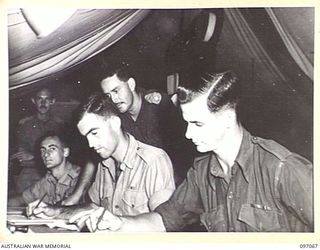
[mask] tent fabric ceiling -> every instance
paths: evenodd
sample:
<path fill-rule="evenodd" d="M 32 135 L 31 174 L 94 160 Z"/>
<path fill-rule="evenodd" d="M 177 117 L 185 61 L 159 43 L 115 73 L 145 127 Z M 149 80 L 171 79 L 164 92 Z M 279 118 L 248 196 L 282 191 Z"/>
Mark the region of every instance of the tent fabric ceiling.
<path fill-rule="evenodd" d="M 307 76 L 311 79 L 313 79 L 313 49 L 309 49 L 314 47 L 314 41 L 313 39 L 314 35 L 313 18 L 312 9 L 304 8 L 292 8 L 289 15 L 286 8 L 266 8 L 266 10 L 269 15 L 288 50 L 291 55 L 299 66 Z"/>
<path fill-rule="evenodd" d="M 105 9 L 101 10 L 79 10 L 61 26 L 54 32 L 43 38 L 37 39 L 26 21 L 20 11 L 14 12 L 10 12 L 8 16 L 9 56 L 9 82 L 10 90 L 27 85 L 45 78 L 55 73 L 65 70 L 78 64 L 92 57 L 113 44 L 124 36 L 132 29 L 148 14 L 149 10 L 112 10 Z"/>
<path fill-rule="evenodd" d="M 122 60 L 129 61 L 138 71 L 137 78 L 139 85 L 146 88 L 164 90 L 169 66 L 170 74 L 181 65 L 192 64 L 195 59 L 199 58 L 216 71 L 233 70 L 243 83 L 245 99 L 245 113 L 242 120 L 248 129 L 259 135 L 274 138 L 293 150 L 307 156 L 310 160 L 312 156 L 313 90 L 313 80 L 298 65 L 297 59 L 293 57 L 276 28 L 272 19 L 265 8 L 246 8 L 234 9 L 222 9 L 223 15 L 223 24 L 221 30 L 215 30 L 214 39 L 204 43 L 201 39 L 187 39 L 179 42 L 171 51 L 175 52 L 170 55 L 170 46 L 177 36 L 184 34 L 198 16 L 218 9 L 154 10 L 133 30 L 115 44 L 92 58 L 65 72 L 45 79 L 34 84 L 10 92 L 13 104 L 42 84 L 53 85 L 57 88 L 67 86 L 81 98 L 95 89 L 104 72 L 104 68 L 115 60 Z M 13 69 L 33 59 L 41 58 L 45 62 L 44 53 L 48 52 L 52 53 L 57 49 L 67 49 L 68 43 L 73 42 L 71 37 L 78 39 L 80 43 L 90 36 L 82 37 L 81 30 L 85 28 L 88 34 L 98 28 L 101 22 L 112 24 L 112 17 L 120 13 L 124 13 L 122 17 L 138 11 L 134 10 L 99 10 L 105 13 L 89 22 L 85 21 L 84 17 L 96 16 L 96 10 L 82 10 L 76 13 L 81 26 L 74 23 L 74 29 L 69 22 L 76 16 L 71 17 L 66 23 L 55 32 L 45 38 L 48 45 L 43 44 L 40 50 L 34 43 L 42 43 L 43 39 L 37 39 L 23 19 L 25 27 L 24 35 L 9 25 L 10 68 Z M 305 57 L 313 66 L 314 34 L 314 8 L 271 8 L 285 32 L 293 38 Z M 13 81 L 13 74 L 10 78 L 10 85 L 12 90 L 19 85 L 18 81 Z M 190 53 L 184 48 L 191 48 L 195 50 L 190 60 Z M 206 30 L 205 26 L 195 25 L 195 29 Z M 65 25 L 69 25 L 68 33 L 64 34 Z M 29 42 L 25 45 L 21 39 L 25 38 Z M 60 30 L 59 37 L 53 34 Z M 200 33 L 195 30 L 192 34 L 196 35 Z M 53 74 L 58 69 L 52 67 Z M 141 20 L 148 13 L 144 12 Z M 25 71 L 21 71 L 29 77 Z"/>

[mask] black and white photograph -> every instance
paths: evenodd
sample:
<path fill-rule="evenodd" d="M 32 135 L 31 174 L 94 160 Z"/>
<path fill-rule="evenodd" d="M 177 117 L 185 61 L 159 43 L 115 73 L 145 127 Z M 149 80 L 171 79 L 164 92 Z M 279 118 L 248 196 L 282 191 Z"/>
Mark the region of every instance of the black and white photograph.
<path fill-rule="evenodd" d="M 109 237 L 108 235 L 159 233 L 163 236 L 181 232 L 180 239 L 202 235 L 209 237 L 225 233 L 246 235 L 252 233 L 296 233 L 314 236 L 320 226 L 315 223 L 314 126 L 315 26 L 316 6 L 248 7 L 217 7 L 213 5 L 199 8 L 60 8 L 23 6 L 7 8 L 7 75 L 8 79 L 7 100 L 7 161 L 4 166 L 6 191 L 3 195 L 6 201 L 3 232 L 9 237 L 18 237 L 53 235 L 73 238 L 77 235 Z M 299 248 L 317 248 L 319 242 L 314 241 L 307 245 Z"/>

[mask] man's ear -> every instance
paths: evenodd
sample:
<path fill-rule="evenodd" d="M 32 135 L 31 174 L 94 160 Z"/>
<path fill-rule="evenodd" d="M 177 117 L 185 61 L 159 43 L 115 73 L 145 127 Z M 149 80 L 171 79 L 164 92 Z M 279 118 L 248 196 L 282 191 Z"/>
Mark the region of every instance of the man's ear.
<path fill-rule="evenodd" d="M 236 120 L 236 114 L 234 109 L 228 109 L 224 111 L 223 116 L 224 114 L 225 123 L 229 128 Z"/>
<path fill-rule="evenodd" d="M 63 154 L 66 159 L 70 154 L 70 148 L 69 147 L 65 147 L 63 150 Z"/>
<path fill-rule="evenodd" d="M 109 122 L 110 120 L 110 125 L 114 131 L 118 131 L 121 130 L 121 119 L 119 117 L 115 116 L 111 116 Z"/>
<path fill-rule="evenodd" d="M 135 91 L 136 83 L 134 78 L 129 78 L 127 82 L 129 87 L 131 90 L 131 91 Z"/>

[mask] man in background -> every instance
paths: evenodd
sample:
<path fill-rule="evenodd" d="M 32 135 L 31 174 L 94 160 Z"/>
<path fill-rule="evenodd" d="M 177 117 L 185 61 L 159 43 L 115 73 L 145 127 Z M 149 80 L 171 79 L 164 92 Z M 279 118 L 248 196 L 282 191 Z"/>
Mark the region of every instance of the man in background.
<path fill-rule="evenodd" d="M 109 96 L 120 112 L 120 116 L 123 129 L 132 135 L 138 140 L 144 143 L 161 148 L 167 152 L 173 164 L 175 179 L 175 183 L 179 184 L 185 176 L 187 170 L 192 164 L 194 149 L 190 143 L 185 138 L 183 134 L 185 129 L 182 118 L 177 108 L 173 103 L 168 95 L 162 93 L 151 91 L 147 91 L 136 86 L 136 81 L 129 65 L 124 63 L 118 64 L 116 63 L 107 68 L 104 76 L 100 84 L 103 92 Z M 95 170 L 95 165 L 89 162 L 84 169 L 78 187 L 73 195 L 62 204 L 71 205 L 76 203 L 78 198 L 86 189 L 89 185 Z"/>
<path fill-rule="evenodd" d="M 238 115 L 241 87 L 239 80 L 230 72 L 224 72 L 219 74 L 207 73 L 182 78 L 178 90 L 178 98 L 181 106 L 183 117 L 187 124 L 186 137 L 191 140 L 203 155 L 195 159 L 193 167 L 188 171 L 187 177 L 174 193 L 169 200 L 156 208 L 154 212 L 133 217 L 117 216 L 100 208 L 90 215 L 87 224 L 92 225 L 91 230 L 122 231 L 182 231 L 188 225 L 195 222 L 201 222 L 209 232 L 310 232 L 314 231 L 313 184 L 313 173 L 312 164 L 301 156 L 291 152 L 277 142 L 253 136 L 241 125 Z"/>
<path fill-rule="evenodd" d="M 42 174 L 42 167 L 37 160 L 35 156 L 35 147 L 40 137 L 48 131 L 55 131 L 60 132 L 63 128 L 63 121 L 59 118 L 51 114 L 51 109 L 55 102 L 52 92 L 48 88 L 44 88 L 37 91 L 31 100 L 35 107 L 36 111 L 34 115 L 21 119 L 19 122 L 15 140 L 16 149 L 16 153 L 10 156 L 10 164 L 18 169 L 19 173 L 16 179 L 16 189 L 17 193 L 21 193 L 21 192 L 41 178 Z"/>

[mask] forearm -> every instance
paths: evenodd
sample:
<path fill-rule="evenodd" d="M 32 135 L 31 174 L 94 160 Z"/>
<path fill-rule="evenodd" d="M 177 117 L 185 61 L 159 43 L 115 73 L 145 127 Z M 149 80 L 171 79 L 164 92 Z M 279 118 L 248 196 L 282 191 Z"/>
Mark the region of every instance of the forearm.
<path fill-rule="evenodd" d="M 64 206 L 56 208 L 58 211 L 58 213 L 56 217 L 54 218 L 60 219 L 64 219 L 68 220 L 72 217 L 81 212 L 85 210 L 89 210 L 94 208 L 96 206 L 92 203 L 88 204 L 78 205 L 68 206 Z"/>
<path fill-rule="evenodd" d="M 85 167 L 81 173 L 80 178 L 77 185 L 75 192 L 81 192 L 81 193 L 87 189 L 90 185 L 92 178 L 94 174 L 95 168 L 95 166 L 93 162 L 87 162 L 86 166 Z"/>
<path fill-rule="evenodd" d="M 73 205 L 79 203 L 81 198 L 86 192 L 90 186 L 91 184 L 91 180 L 93 176 L 95 171 L 95 167 L 94 163 L 90 162 L 88 162 L 81 173 L 80 177 L 78 181 L 75 189 L 71 195 L 62 201 L 62 205 Z"/>

